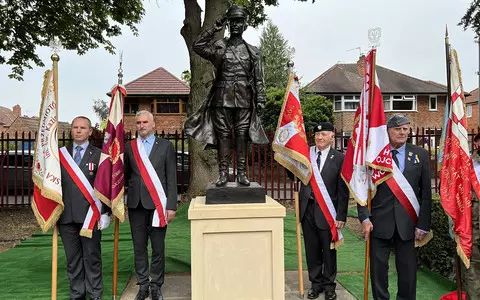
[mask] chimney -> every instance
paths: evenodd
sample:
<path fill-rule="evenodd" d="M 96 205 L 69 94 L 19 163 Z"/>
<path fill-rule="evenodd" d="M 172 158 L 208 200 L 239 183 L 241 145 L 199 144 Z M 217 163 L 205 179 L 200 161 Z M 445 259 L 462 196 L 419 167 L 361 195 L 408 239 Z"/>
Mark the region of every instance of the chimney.
<path fill-rule="evenodd" d="M 12 109 L 13 113 L 16 117 L 20 117 L 21 115 L 21 109 L 20 105 L 16 104 L 18 105 L 15 105 Z"/>
<path fill-rule="evenodd" d="M 360 75 L 364 76 L 365 70 L 365 63 L 366 59 L 365 55 L 361 55 L 358 60 L 357 63 L 357 70 Z"/>

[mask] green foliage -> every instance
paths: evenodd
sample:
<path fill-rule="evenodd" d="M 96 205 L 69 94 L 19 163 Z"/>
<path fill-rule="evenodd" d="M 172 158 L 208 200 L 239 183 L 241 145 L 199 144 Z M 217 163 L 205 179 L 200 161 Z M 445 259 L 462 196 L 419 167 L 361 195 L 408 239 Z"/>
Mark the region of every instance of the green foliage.
<path fill-rule="evenodd" d="M 476 32 L 478 36 L 480 33 L 480 0 L 473 0 L 470 6 L 458 25 L 463 26 L 464 30 L 468 28 L 472 28 L 474 32 Z"/>
<path fill-rule="evenodd" d="M 185 82 L 186 84 L 190 86 L 191 80 L 191 74 L 190 70 L 184 70 L 181 75 L 181 80 Z"/>
<path fill-rule="evenodd" d="M 12 72 L 8 77 L 22 80 L 25 68 L 32 69 L 32 62 L 39 66 L 45 66 L 37 54 L 38 46 L 47 46 L 54 37 L 58 38 L 64 48 L 68 50 L 76 50 L 78 54 L 84 54 L 89 50 L 103 46 L 108 52 L 113 53 L 115 48 L 111 42 L 111 38 L 123 34 L 120 25 L 126 25 L 136 36 L 137 32 L 136 25 L 140 22 L 144 12 L 143 1 L 139 0 L 96 1 L 84 0 L 64 0 L 60 1 L 34 0 L 13 0 L 9 1 L 0 1 L 0 54 L 0 65 L 5 64 L 12 66 Z"/>
<path fill-rule="evenodd" d="M 431 226 L 431 230 L 433 230 L 434 238 L 426 245 L 419 248 L 418 257 L 419 262 L 427 268 L 450 279 L 453 279 L 455 275 L 455 265 L 456 245 L 449 234 L 449 229 L 448 218 L 441 205 L 440 200 L 438 195 L 434 195 L 432 203 Z"/>
<path fill-rule="evenodd" d="M 307 132 L 312 130 L 319 122 L 328 121 L 333 123 L 334 119 L 333 110 L 333 104 L 329 100 L 322 96 L 304 93 L 301 90 L 300 97 L 305 128 Z M 285 89 L 273 88 L 267 88 L 266 95 L 267 98 L 264 111 L 262 117 L 262 122 L 264 129 L 268 131 L 277 129 L 278 121 L 283 103 L 285 94 Z"/>
<path fill-rule="evenodd" d="M 287 63 L 293 59 L 294 49 L 288 46 L 288 42 L 282 35 L 279 30 L 278 26 L 274 25 L 270 20 L 263 30 L 260 37 L 260 43 L 259 47 L 263 55 L 265 87 L 269 88 L 272 87 L 285 89 L 288 83 L 289 73 Z"/>
<path fill-rule="evenodd" d="M 278 119 L 280 114 L 284 99 L 285 93 L 285 89 L 275 88 L 268 88 L 266 91 L 266 98 L 267 98 L 264 111 L 262 115 L 262 124 L 266 131 L 275 131 L 278 124 Z"/>
<path fill-rule="evenodd" d="M 99 118 L 102 123 L 107 119 L 109 110 L 109 106 L 108 106 L 106 101 L 99 99 L 95 99 L 92 108 L 94 112 Z"/>
<path fill-rule="evenodd" d="M 311 131 L 319 122 L 334 122 L 333 103 L 325 97 L 317 95 L 305 93 L 302 89 L 300 95 L 304 121 L 304 125 L 307 132 Z"/>

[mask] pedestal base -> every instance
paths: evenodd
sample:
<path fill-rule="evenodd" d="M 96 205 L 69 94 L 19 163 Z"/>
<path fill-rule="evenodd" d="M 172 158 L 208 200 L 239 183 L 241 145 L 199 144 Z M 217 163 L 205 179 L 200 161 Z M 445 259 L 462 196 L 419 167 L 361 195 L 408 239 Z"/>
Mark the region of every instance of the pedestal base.
<path fill-rule="evenodd" d="M 229 182 L 224 186 L 218 187 L 214 184 L 208 186 L 206 192 L 206 204 L 225 204 L 248 203 L 266 203 L 265 188 L 260 185 L 256 182 L 251 182 L 249 186 L 245 186 L 241 185 L 236 182 Z"/>
<path fill-rule="evenodd" d="M 201 300 L 270 299 L 285 300 L 283 219 L 285 215 L 285 208 L 270 197 L 266 196 L 266 203 L 258 204 L 229 204 L 205 205 L 205 197 L 198 197 L 192 200 L 188 214 L 191 221 L 191 240 L 192 300 Z"/>

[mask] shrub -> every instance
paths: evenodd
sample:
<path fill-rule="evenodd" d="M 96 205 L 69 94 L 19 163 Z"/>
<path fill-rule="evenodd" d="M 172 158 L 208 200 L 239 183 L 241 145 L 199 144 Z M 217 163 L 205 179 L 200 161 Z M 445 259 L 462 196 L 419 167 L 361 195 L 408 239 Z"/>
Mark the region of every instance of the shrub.
<path fill-rule="evenodd" d="M 421 265 L 451 280 L 453 280 L 455 276 L 455 266 L 456 244 L 449 235 L 449 225 L 448 218 L 440 203 L 440 199 L 438 195 L 434 195 L 432 203 L 431 230 L 433 230 L 434 236 L 432 240 L 426 245 L 419 248 L 418 255 L 418 260 Z"/>

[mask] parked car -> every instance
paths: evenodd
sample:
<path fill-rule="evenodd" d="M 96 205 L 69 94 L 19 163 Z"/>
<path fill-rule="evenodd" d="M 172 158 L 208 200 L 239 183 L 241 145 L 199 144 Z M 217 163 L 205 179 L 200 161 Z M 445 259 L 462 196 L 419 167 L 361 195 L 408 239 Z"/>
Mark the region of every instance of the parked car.
<path fill-rule="evenodd" d="M 12 150 L 0 154 L 0 190 L 7 190 L 10 192 L 22 193 L 22 191 L 33 191 L 32 173 L 31 173 L 33 161 L 33 150 L 29 155 L 28 151 L 23 152 L 20 150 Z"/>

